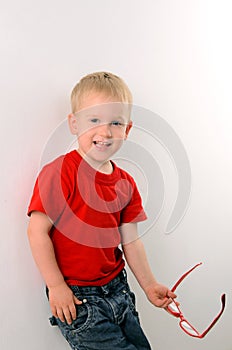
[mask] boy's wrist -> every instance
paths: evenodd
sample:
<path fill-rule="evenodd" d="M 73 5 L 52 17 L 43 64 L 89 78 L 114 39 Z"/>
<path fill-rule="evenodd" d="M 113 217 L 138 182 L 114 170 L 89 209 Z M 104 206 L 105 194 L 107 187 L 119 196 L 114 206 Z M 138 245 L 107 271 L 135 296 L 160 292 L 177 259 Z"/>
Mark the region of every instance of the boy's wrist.
<path fill-rule="evenodd" d="M 54 288 L 64 285 L 62 284 L 66 284 L 65 280 L 63 279 L 59 280 L 60 281 L 56 280 L 58 281 L 54 281 L 51 283 L 47 283 L 47 285 L 48 289 L 53 288 Z"/>
<path fill-rule="evenodd" d="M 159 283 L 155 280 L 151 281 L 151 282 L 146 284 L 143 289 L 146 295 L 148 295 L 150 291 L 154 289 L 154 287 L 156 287 Z"/>

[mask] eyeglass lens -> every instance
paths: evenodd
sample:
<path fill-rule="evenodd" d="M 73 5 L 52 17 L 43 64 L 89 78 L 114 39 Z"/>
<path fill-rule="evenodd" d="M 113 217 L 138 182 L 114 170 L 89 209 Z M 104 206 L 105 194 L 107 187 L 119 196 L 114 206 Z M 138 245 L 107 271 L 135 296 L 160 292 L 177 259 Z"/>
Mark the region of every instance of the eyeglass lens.
<path fill-rule="evenodd" d="M 180 322 L 180 324 L 183 330 L 184 330 L 189 334 L 193 335 L 194 336 L 199 336 L 198 332 L 194 329 L 193 328 L 193 327 L 184 320 Z"/>
<path fill-rule="evenodd" d="M 172 303 L 167 306 L 169 307 L 167 307 L 170 312 L 174 314 L 178 314 L 179 316 L 180 312 L 175 302 L 173 301 Z"/>

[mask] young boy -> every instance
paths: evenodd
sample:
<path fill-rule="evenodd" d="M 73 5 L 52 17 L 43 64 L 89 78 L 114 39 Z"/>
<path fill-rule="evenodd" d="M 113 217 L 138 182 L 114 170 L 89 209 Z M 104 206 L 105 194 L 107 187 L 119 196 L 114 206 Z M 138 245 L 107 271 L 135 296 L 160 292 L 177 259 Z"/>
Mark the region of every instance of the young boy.
<path fill-rule="evenodd" d="M 81 350 L 107 350 L 147 350 L 151 348 L 140 326 L 138 314 L 135 308 L 135 297 L 128 285 L 124 266 L 126 261 L 149 300 L 155 306 L 164 308 L 177 296 L 166 287 L 158 283 L 152 273 L 148 263 L 143 245 L 137 234 L 137 223 L 146 219 L 137 187 L 131 176 L 109 159 L 121 146 L 126 139 L 132 126 L 130 118 L 130 107 L 132 103 L 132 96 L 127 86 L 122 79 L 111 73 L 97 72 L 83 77 L 73 90 L 71 98 L 72 112 L 68 117 L 69 126 L 72 133 L 78 136 L 78 149 L 59 157 L 44 167 L 38 176 L 28 211 L 29 218 L 28 235 L 33 255 L 46 284 L 52 314 L 51 323 L 58 325 L 73 350 Z"/>

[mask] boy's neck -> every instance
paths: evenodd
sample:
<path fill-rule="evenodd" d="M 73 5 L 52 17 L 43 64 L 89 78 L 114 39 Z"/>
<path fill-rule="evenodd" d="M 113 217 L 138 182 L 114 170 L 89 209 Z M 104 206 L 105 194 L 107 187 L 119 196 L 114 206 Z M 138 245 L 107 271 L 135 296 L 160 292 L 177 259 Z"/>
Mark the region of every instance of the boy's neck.
<path fill-rule="evenodd" d="M 89 158 L 88 157 L 87 155 L 82 153 L 78 148 L 77 151 L 86 162 L 93 168 L 97 171 L 106 174 L 112 174 L 113 170 L 113 166 L 111 161 L 110 160 L 106 160 L 106 161 L 100 164 L 97 162 L 95 162 Z"/>

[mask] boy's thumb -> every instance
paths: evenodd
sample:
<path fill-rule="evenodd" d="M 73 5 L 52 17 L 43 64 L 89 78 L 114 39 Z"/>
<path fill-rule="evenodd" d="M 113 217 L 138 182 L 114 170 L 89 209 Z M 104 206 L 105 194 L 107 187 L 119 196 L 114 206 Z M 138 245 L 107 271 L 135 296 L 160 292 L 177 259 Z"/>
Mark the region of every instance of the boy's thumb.
<path fill-rule="evenodd" d="M 74 296 L 74 300 L 75 304 L 80 305 L 82 304 L 82 300 L 81 302 L 76 296 Z"/>

